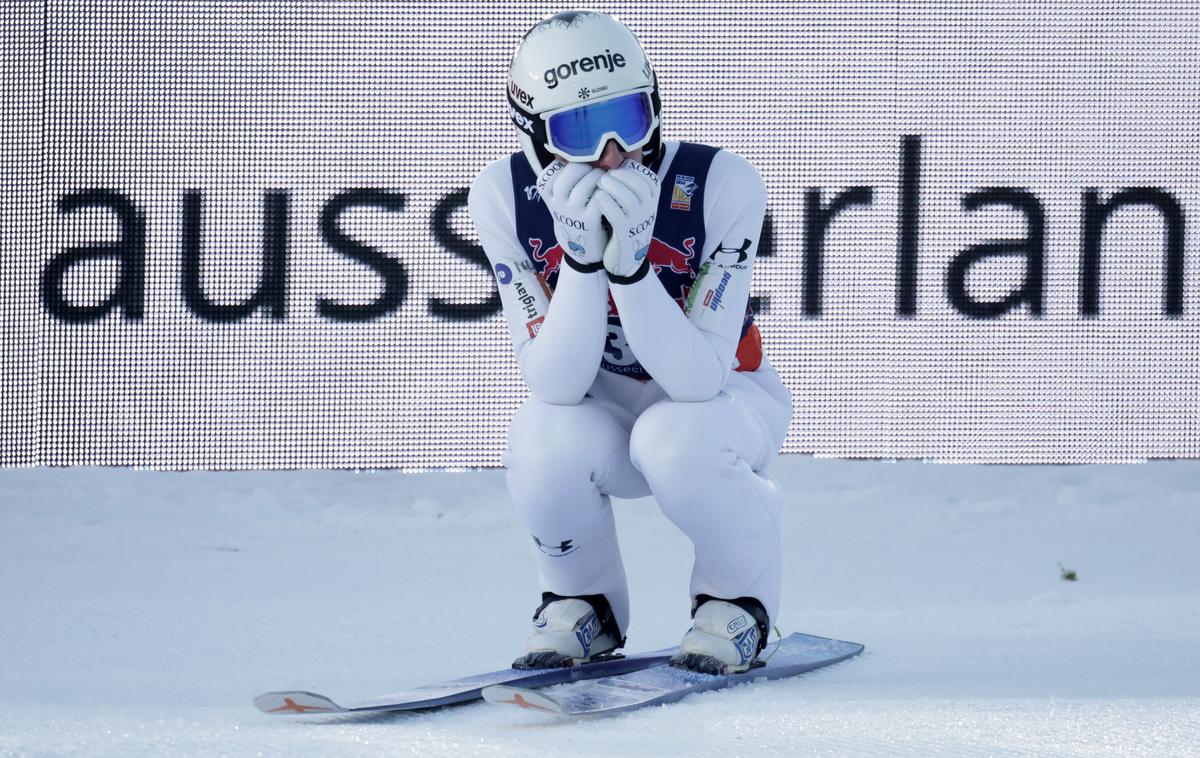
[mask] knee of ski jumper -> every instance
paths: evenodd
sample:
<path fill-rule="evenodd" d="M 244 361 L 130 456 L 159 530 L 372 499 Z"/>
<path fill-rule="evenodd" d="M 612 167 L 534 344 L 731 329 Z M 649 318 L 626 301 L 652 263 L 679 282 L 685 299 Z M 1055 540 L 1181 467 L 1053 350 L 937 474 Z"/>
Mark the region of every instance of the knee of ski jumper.
<path fill-rule="evenodd" d="M 703 494 L 711 477 L 731 474 L 740 459 L 731 449 L 722 446 L 722 430 L 711 420 L 709 411 L 715 401 L 685 402 L 663 400 L 653 405 L 641 414 L 635 423 L 630 438 L 630 453 L 632 462 L 645 477 L 664 508 L 672 508 L 677 503 L 688 502 Z M 669 503 L 664 502 L 663 495 L 668 495 Z"/>
<path fill-rule="evenodd" d="M 508 470 L 522 476 L 543 476 L 552 473 L 572 480 L 589 481 L 600 465 L 616 446 L 623 444 L 624 433 L 615 419 L 600 406 L 586 402 L 578 405 L 553 405 L 530 395 L 510 421 L 507 444 L 501 461 Z"/>

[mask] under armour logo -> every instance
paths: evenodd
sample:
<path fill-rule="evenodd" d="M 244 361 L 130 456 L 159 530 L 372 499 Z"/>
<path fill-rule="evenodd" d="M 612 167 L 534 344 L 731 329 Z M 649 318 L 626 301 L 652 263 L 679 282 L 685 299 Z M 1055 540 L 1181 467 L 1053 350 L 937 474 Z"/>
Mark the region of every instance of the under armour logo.
<path fill-rule="evenodd" d="M 751 239 L 745 239 L 739 248 L 725 247 L 723 242 L 716 248 L 710 256 L 710 259 L 715 261 L 718 254 L 737 254 L 738 256 L 736 263 L 741 263 L 745 261 L 748 256 L 747 252 L 751 244 Z"/>
<path fill-rule="evenodd" d="M 530 535 L 539 549 L 544 553 L 553 557 L 562 557 L 575 551 L 579 548 L 573 545 L 573 539 L 565 539 L 556 545 L 543 543 L 536 535 Z"/>

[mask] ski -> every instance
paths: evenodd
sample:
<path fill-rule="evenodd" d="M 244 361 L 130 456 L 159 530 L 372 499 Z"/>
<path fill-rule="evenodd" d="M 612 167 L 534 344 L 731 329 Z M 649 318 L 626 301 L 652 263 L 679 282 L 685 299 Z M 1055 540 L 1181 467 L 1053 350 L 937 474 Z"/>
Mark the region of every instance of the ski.
<path fill-rule="evenodd" d="M 490 686 L 518 686 L 529 689 L 592 678 L 621 675 L 664 662 L 674 653 L 675 648 L 627 656 L 613 657 L 575 666 L 549 669 L 518 670 L 511 668 L 423 686 L 382 696 L 348 706 L 341 706 L 325 695 L 306 691 L 279 691 L 265 693 L 256 697 L 253 702 L 260 711 L 272 714 L 311 715 L 383 712 L 437 708 L 478 699 L 483 689 Z"/>
<path fill-rule="evenodd" d="M 511 685 L 494 685 L 483 689 L 483 696 L 489 703 L 508 705 L 559 716 L 604 716 L 647 706 L 674 702 L 692 693 L 721 689 L 758 680 L 789 677 L 834 664 L 859 654 L 865 648 L 860 644 L 795 633 L 763 652 L 764 665 L 738 674 L 718 675 L 704 674 L 673 667 L 663 662 L 631 672 L 560 685 L 541 690 Z"/>

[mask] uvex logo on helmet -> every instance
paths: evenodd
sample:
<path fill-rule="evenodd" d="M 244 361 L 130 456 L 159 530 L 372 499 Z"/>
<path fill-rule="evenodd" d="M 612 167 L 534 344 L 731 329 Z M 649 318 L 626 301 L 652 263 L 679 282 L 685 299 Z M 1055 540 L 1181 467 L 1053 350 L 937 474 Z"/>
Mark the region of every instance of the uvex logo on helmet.
<path fill-rule="evenodd" d="M 607 48 L 604 53 L 578 59 L 547 69 L 544 73 L 543 77 L 549 89 L 554 89 L 561 82 L 580 72 L 590 72 L 596 70 L 605 70 L 611 73 L 617 68 L 623 68 L 626 64 L 626 58 L 620 53 L 613 53 Z"/>
<path fill-rule="evenodd" d="M 531 134 L 536 133 L 532 119 L 519 111 L 510 103 L 508 104 L 510 115 L 513 121 L 519 128 L 523 129 Z"/>
<path fill-rule="evenodd" d="M 526 107 L 533 108 L 534 97 L 523 90 L 516 82 L 509 81 L 509 92 L 513 99 L 519 102 Z"/>

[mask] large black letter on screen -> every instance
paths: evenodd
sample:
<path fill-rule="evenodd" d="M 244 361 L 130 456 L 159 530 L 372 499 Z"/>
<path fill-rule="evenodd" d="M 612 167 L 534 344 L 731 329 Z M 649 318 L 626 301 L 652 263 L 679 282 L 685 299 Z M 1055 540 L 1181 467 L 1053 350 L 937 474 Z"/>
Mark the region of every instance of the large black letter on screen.
<path fill-rule="evenodd" d="M 1000 316 L 1024 303 L 1029 303 L 1031 315 L 1041 316 L 1043 300 L 1045 235 L 1044 213 L 1039 200 L 1028 191 L 1014 188 L 987 188 L 962 197 L 962 205 L 965 210 L 973 211 L 986 205 L 1005 205 L 1025 213 L 1027 232 L 1025 239 L 996 240 L 971 246 L 959 253 L 952 262 L 947 272 L 946 286 L 949 299 L 955 308 L 965 315 L 976 318 L 992 318 Z M 973 299 L 967 291 L 966 279 L 971 265 L 987 257 L 1024 255 L 1026 259 L 1024 283 L 999 301 L 987 302 Z"/>
<path fill-rule="evenodd" d="M 367 189 L 358 189 L 340 193 L 333 198 L 322 211 L 320 222 L 321 232 L 327 244 L 336 251 L 373 269 L 384 280 L 384 290 L 373 302 L 363 305 L 346 305 L 324 298 L 318 299 L 317 308 L 320 315 L 336 320 L 349 322 L 369 320 L 384 315 L 401 305 L 407 292 L 408 283 L 405 268 L 400 261 L 355 240 L 339 230 L 338 220 L 345 209 L 359 207 L 374 207 L 397 212 L 404 208 L 406 200 L 403 194 Z"/>
<path fill-rule="evenodd" d="M 1132 205 L 1149 205 L 1157 208 L 1163 217 L 1166 227 L 1163 313 L 1171 318 L 1183 315 L 1184 216 L 1178 201 L 1170 193 L 1158 188 L 1129 188 L 1116 193 L 1106 202 L 1099 202 L 1097 189 L 1092 188 L 1085 192 L 1084 203 L 1080 282 L 1080 300 L 1081 316 L 1094 317 L 1099 314 L 1100 248 L 1104 227 L 1110 215 L 1123 206 Z"/>
<path fill-rule="evenodd" d="M 499 312 L 501 308 L 501 302 L 495 279 L 491 274 L 491 267 L 481 246 L 459 236 L 451 228 L 450 219 L 454 211 L 467 205 L 469 190 L 465 188 L 453 192 L 442 198 L 435 207 L 431 221 L 432 233 L 439 244 L 453 255 L 481 268 L 488 273 L 488 279 L 493 288 L 489 298 L 481 303 L 458 304 L 447 302 L 437 297 L 431 297 L 428 302 L 430 313 L 435 317 L 455 321 L 472 321 L 483 320 Z"/>
<path fill-rule="evenodd" d="M 44 306 L 51 315 L 64 321 L 82 323 L 101 319 L 112 309 L 119 306 L 128 320 L 142 319 L 144 310 L 145 219 L 126 196 L 107 190 L 94 189 L 62 196 L 58 203 L 59 212 L 70 213 L 87 208 L 104 208 L 112 211 L 116 216 L 121 233 L 118 241 L 69 248 L 53 257 L 43 272 L 41 284 L 41 295 Z M 62 281 L 70 267 L 86 260 L 115 257 L 121 266 L 117 286 L 103 302 L 93 306 L 77 306 L 65 300 Z"/>
<path fill-rule="evenodd" d="M 197 192 L 189 192 L 184 195 L 182 236 L 183 240 L 182 273 L 184 298 L 190 309 L 200 317 L 216 322 L 230 322 L 243 319 L 265 304 L 270 317 L 284 319 L 286 307 L 286 287 L 288 196 L 287 192 L 269 192 L 264 196 L 263 267 L 259 285 L 253 295 L 241 303 L 226 305 L 214 303 L 203 293 L 200 280 L 202 196 Z"/>

